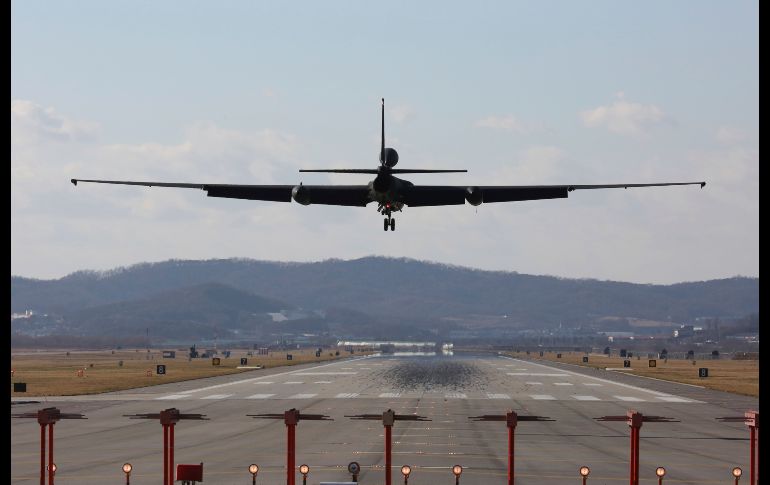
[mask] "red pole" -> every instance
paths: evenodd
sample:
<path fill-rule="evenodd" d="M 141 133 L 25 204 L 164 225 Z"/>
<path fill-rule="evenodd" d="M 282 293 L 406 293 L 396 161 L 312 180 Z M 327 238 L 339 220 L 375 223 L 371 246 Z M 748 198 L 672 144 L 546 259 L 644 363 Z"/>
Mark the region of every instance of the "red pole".
<path fill-rule="evenodd" d="M 391 455 L 392 449 L 392 426 L 385 425 L 385 485 L 391 485 L 392 474 L 392 459 Z"/>
<path fill-rule="evenodd" d="M 164 423 L 163 428 L 163 440 L 164 444 L 163 469 L 163 485 L 169 485 L 168 472 L 168 427 Z"/>
<path fill-rule="evenodd" d="M 515 428 L 511 426 L 508 429 L 508 447 L 509 451 L 508 462 L 508 485 L 514 485 L 514 479 L 515 475 L 514 468 L 514 432 Z"/>
<path fill-rule="evenodd" d="M 288 439 L 287 440 L 287 485 L 295 485 L 295 428 L 296 424 L 287 424 Z"/>
<path fill-rule="evenodd" d="M 54 446 L 54 441 L 53 437 L 54 423 L 50 423 L 49 426 L 49 462 L 48 469 L 49 481 L 49 485 L 54 485 L 54 468 L 53 470 L 54 462 L 53 458 Z"/>
<path fill-rule="evenodd" d="M 756 436 L 755 430 L 757 429 L 753 426 L 750 426 L 750 485 L 756 485 L 755 467 L 756 463 L 755 458 L 755 452 L 756 448 L 755 444 Z"/>
<path fill-rule="evenodd" d="M 46 424 L 40 424 L 41 430 L 41 451 L 40 474 L 40 485 L 45 485 L 45 469 L 46 439 L 45 430 Z"/>
<path fill-rule="evenodd" d="M 391 455 L 392 451 L 392 426 L 385 425 L 385 485 L 391 485 L 392 473 L 392 459 Z"/>
<path fill-rule="evenodd" d="M 634 485 L 639 485 L 639 478 L 640 464 L 639 460 L 640 438 L 640 428 L 636 428 L 635 439 L 635 458 L 634 456 L 635 468 Z"/>
<path fill-rule="evenodd" d="M 634 448 L 635 444 L 634 437 L 634 428 L 632 425 L 631 430 L 631 458 L 629 461 L 630 464 L 628 473 L 629 477 L 629 484 L 634 485 L 634 455 L 635 457 Z"/>
<path fill-rule="evenodd" d="M 175 466 L 174 461 L 174 433 L 175 425 L 172 423 L 169 428 L 169 442 L 170 440 L 169 449 L 169 462 L 170 466 L 169 481 L 169 485 L 173 485 L 174 477 L 175 469 L 174 471 Z"/>

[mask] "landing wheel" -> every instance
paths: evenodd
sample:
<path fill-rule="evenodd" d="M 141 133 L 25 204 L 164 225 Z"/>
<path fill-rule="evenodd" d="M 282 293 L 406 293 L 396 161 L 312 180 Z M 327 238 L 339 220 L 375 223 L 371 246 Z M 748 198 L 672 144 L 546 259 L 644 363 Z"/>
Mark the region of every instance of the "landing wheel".
<path fill-rule="evenodd" d="M 395 219 L 391 219 L 390 222 L 390 227 L 391 231 L 395 231 L 395 223 L 396 223 Z"/>
<path fill-rule="evenodd" d="M 387 231 L 390 225 L 389 221 L 386 217 L 384 220 L 384 231 Z"/>

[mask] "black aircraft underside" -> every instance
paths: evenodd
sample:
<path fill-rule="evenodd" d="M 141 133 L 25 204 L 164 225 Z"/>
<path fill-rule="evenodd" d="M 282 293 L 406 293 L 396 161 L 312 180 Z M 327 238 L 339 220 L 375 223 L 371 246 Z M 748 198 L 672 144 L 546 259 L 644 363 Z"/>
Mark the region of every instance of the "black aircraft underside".
<path fill-rule="evenodd" d="M 569 193 L 576 190 L 686 185 L 696 185 L 705 186 L 705 182 L 630 183 L 624 184 L 589 185 L 470 186 L 436 186 L 416 185 L 393 174 L 426 173 L 443 173 L 466 172 L 466 170 L 404 169 L 393 168 L 398 162 L 398 154 L 395 149 L 384 147 L 384 99 L 382 105 L 382 137 L 379 168 L 373 169 L 326 169 L 300 170 L 300 172 L 351 173 L 377 175 L 368 185 L 266 185 L 206 184 L 131 181 L 71 179 L 72 183 L 84 182 L 126 185 L 189 188 L 204 190 L 209 197 L 215 197 L 280 202 L 294 201 L 303 205 L 314 204 L 363 207 L 372 202 L 378 203 L 378 212 L 384 215 L 384 230 L 395 230 L 395 220 L 391 214 L 401 211 L 404 206 L 417 207 L 471 204 L 477 206 L 484 203 L 509 202 L 546 199 L 567 198 Z"/>

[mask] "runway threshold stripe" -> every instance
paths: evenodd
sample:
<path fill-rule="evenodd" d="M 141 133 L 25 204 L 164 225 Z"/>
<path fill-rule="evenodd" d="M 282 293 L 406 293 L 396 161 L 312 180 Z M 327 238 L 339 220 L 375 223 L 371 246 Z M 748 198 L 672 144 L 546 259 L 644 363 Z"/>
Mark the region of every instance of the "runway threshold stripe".
<path fill-rule="evenodd" d="M 340 393 L 336 395 L 335 398 L 354 398 L 358 397 L 359 394 L 357 393 Z"/>
<path fill-rule="evenodd" d="M 561 386 L 570 386 L 574 385 L 572 383 L 568 383 L 558 382 L 559 383 L 554 383 L 554 385 Z"/>
<path fill-rule="evenodd" d="M 187 398 L 191 397 L 190 396 L 185 394 L 176 394 L 172 395 L 164 396 L 156 398 L 156 400 L 177 400 Z"/>
<path fill-rule="evenodd" d="M 600 401 L 600 399 L 594 396 L 586 395 L 573 395 L 572 397 L 577 400 L 582 401 Z"/>
<path fill-rule="evenodd" d="M 561 373 L 530 373 L 518 372 L 512 373 L 510 372 L 506 374 L 512 376 L 536 376 L 559 377 L 569 377 L 569 374 Z"/>
<path fill-rule="evenodd" d="M 304 393 L 300 393 L 289 397 L 288 399 L 309 399 L 314 397 L 318 395 L 316 394 Z"/>
<path fill-rule="evenodd" d="M 531 398 L 535 400 L 556 400 L 556 398 L 550 395 L 530 395 Z"/>
<path fill-rule="evenodd" d="M 487 397 L 490 399 L 510 399 L 510 397 L 508 394 L 494 393 L 487 393 Z"/>
<path fill-rule="evenodd" d="M 202 397 L 199 399 L 215 400 L 220 399 L 224 399 L 228 397 L 232 396 L 232 394 L 213 394 L 215 395 L 204 396 L 206 397 Z"/>
<path fill-rule="evenodd" d="M 629 396 L 612 396 L 615 398 L 623 401 L 636 402 L 645 402 L 645 399 Z"/>
<path fill-rule="evenodd" d="M 462 399 L 467 399 L 467 395 L 463 393 L 457 392 L 451 392 L 445 394 L 445 398 Z"/>
<path fill-rule="evenodd" d="M 382 398 L 397 398 L 401 396 L 401 393 L 395 392 L 385 392 L 387 393 L 382 393 L 377 397 Z"/>
<path fill-rule="evenodd" d="M 675 396 L 659 396 L 655 398 L 657 399 L 668 402 L 684 402 L 691 403 L 698 402 L 693 400 L 679 397 Z"/>

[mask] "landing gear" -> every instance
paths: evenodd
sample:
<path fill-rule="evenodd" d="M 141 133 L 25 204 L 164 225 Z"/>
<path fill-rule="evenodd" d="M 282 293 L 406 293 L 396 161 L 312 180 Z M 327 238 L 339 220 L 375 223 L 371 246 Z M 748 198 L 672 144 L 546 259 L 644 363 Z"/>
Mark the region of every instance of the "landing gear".
<path fill-rule="evenodd" d="M 384 231 L 388 231 L 388 229 L 395 232 L 395 220 L 392 216 L 392 212 L 400 211 L 402 205 L 398 205 L 384 204 L 381 203 L 379 207 L 378 206 L 378 211 L 386 217 L 383 222 L 383 227 Z"/>

